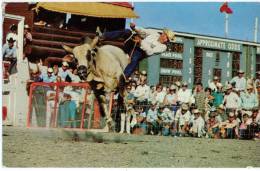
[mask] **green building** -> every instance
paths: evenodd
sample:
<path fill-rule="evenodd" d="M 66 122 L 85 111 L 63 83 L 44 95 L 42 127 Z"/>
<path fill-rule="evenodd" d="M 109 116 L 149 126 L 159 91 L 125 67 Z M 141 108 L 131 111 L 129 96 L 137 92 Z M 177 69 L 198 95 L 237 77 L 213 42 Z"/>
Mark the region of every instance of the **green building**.
<path fill-rule="evenodd" d="M 145 59 L 139 64 L 139 70 L 147 70 L 148 76 L 148 85 L 154 85 L 160 83 L 164 85 L 169 85 L 176 81 L 187 81 L 190 87 L 197 81 L 201 81 L 205 87 L 207 86 L 208 81 L 213 79 L 214 76 L 218 76 L 223 84 L 230 80 L 232 77 L 236 76 L 238 70 L 245 70 L 245 78 L 250 78 L 255 77 L 256 72 L 260 70 L 260 44 L 252 42 L 216 37 L 180 32 L 176 32 L 176 38 L 175 42 L 170 42 L 166 52 L 159 54 L 157 54 Z M 163 30 L 151 28 L 160 32 Z"/>

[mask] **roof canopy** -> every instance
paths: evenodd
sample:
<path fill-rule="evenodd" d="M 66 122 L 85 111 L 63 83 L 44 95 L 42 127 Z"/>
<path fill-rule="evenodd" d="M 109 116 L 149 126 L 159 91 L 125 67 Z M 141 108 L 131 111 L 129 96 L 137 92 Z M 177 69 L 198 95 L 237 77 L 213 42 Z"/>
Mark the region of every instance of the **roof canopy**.
<path fill-rule="evenodd" d="M 92 2 L 38 2 L 36 8 L 36 13 L 39 9 L 39 7 L 41 7 L 47 10 L 64 13 L 69 13 L 77 15 L 90 16 L 94 17 L 111 18 L 138 18 L 138 17 L 133 10 L 131 5 L 128 3 L 116 4 L 118 3 L 112 3 Z"/>

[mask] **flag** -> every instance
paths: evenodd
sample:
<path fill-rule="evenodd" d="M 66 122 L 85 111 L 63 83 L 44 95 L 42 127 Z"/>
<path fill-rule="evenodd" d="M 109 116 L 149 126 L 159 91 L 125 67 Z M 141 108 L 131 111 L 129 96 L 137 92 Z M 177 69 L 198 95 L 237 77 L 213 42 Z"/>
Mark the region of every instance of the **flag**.
<path fill-rule="evenodd" d="M 225 2 L 220 8 L 220 12 L 223 13 L 224 12 L 228 14 L 232 14 L 233 12 L 231 8 L 229 7 L 227 2 Z"/>

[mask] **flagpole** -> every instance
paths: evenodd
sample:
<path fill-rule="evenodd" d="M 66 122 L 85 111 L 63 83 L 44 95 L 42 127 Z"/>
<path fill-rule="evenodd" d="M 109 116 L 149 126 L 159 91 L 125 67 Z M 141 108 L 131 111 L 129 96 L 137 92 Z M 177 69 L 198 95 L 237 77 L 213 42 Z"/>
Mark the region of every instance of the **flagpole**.
<path fill-rule="evenodd" d="M 131 2 L 133 9 L 134 7 L 134 1 Z M 131 17 L 131 23 L 135 22 L 134 21 L 133 17 L 132 19 Z"/>
<path fill-rule="evenodd" d="M 258 26 L 258 17 L 255 18 L 255 22 L 254 35 L 254 42 L 257 42 L 257 38 Z"/>
<path fill-rule="evenodd" d="M 228 15 L 229 14 L 225 13 L 225 38 L 227 38 L 228 34 Z"/>

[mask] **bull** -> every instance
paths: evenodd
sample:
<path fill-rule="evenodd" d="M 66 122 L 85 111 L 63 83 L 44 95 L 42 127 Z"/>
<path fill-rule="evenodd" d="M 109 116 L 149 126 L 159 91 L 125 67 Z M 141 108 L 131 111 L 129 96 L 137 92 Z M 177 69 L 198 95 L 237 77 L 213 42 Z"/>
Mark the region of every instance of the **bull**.
<path fill-rule="evenodd" d="M 106 96 L 117 89 L 119 85 L 119 83 L 123 83 L 125 79 L 123 72 L 127 65 L 129 61 L 128 56 L 123 50 L 115 46 L 109 45 L 105 45 L 98 47 L 97 45 L 99 37 L 95 37 L 93 40 L 76 47 L 71 48 L 66 45 L 62 45 L 64 49 L 68 52 L 73 54 L 78 61 L 78 74 L 81 79 L 89 83 L 99 103 L 100 110 L 102 117 L 105 117 L 107 122 L 106 130 L 111 123 L 112 123 L 112 119 L 108 110 L 108 105 L 106 101 Z"/>

